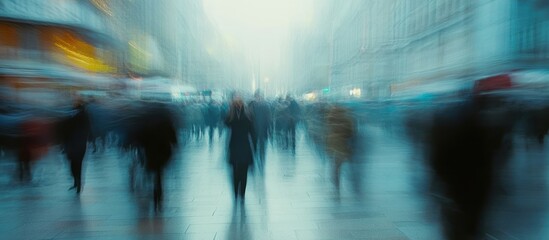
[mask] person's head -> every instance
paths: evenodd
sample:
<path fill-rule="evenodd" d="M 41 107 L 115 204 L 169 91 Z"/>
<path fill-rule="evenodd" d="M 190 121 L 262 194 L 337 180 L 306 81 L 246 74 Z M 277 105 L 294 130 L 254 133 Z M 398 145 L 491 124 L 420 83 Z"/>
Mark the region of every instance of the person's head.
<path fill-rule="evenodd" d="M 237 109 L 239 110 L 243 108 L 244 104 L 244 103 L 241 97 L 239 96 L 235 96 L 232 101 L 231 106 L 233 109 Z"/>
<path fill-rule="evenodd" d="M 243 112 L 245 115 L 244 106 L 244 101 L 239 97 L 234 97 L 230 105 L 229 116 L 229 120 L 231 121 L 235 119 L 240 119 L 240 118 Z"/>
<path fill-rule="evenodd" d="M 255 99 L 259 100 L 263 99 L 263 95 L 261 91 L 258 89 L 257 89 L 254 94 Z"/>

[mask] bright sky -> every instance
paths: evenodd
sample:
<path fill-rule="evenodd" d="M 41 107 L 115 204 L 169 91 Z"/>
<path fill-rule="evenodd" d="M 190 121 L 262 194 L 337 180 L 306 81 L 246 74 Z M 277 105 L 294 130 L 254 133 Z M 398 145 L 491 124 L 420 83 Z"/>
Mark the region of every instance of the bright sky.
<path fill-rule="evenodd" d="M 310 27 L 312 23 L 314 10 L 313 0 L 203 0 L 204 11 L 223 37 L 233 53 L 246 58 L 250 68 L 250 86 L 252 90 L 257 87 L 256 82 L 265 79 L 273 80 L 267 85 L 261 86 L 265 91 L 267 87 L 272 90 L 278 89 L 286 71 L 282 65 L 290 54 L 287 50 L 288 36 L 297 30 Z"/>
<path fill-rule="evenodd" d="M 219 29 L 226 39 L 237 42 L 241 47 L 244 46 L 249 49 L 259 50 L 276 46 L 285 39 L 290 30 L 294 26 L 305 26 L 312 21 L 313 10 L 312 0 L 203 0 L 206 14 Z"/>

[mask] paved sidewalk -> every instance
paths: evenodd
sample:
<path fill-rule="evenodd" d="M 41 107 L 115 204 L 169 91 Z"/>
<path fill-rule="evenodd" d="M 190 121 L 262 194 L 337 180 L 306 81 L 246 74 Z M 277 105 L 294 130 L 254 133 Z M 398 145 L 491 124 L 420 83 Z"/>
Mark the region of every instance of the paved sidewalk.
<path fill-rule="evenodd" d="M 367 147 L 361 160 L 353 165 L 344 167 L 342 186 L 338 193 L 331 180 L 330 164 L 310 147 L 306 138 L 300 135 L 295 154 L 272 145 L 269 146 L 264 175 L 256 171 L 250 175 L 245 203 L 234 204 L 228 169 L 224 158 L 225 142 L 216 137 L 211 147 L 206 141 L 193 141 L 179 151 L 165 178 L 165 202 L 163 211 L 157 215 L 152 211 L 151 194 L 147 185 L 134 193 L 129 192 L 128 175 L 129 159 L 111 148 L 100 154 L 87 154 L 85 161 L 85 183 L 82 194 L 78 196 L 67 188 L 72 184 L 68 164 L 54 148 L 48 156 L 34 166 L 34 178 L 31 185 L 23 185 L 13 181 L 14 164 L 5 156 L 1 162 L 0 195 L 0 231 L 4 239 L 233 239 L 280 239 L 284 240 L 327 239 L 409 239 L 418 240 L 441 239 L 438 209 L 428 196 L 426 188 L 426 168 L 411 157 L 412 152 L 406 143 L 378 128 L 371 127 L 366 129 L 367 136 Z M 502 231 L 495 231 L 488 239 L 516 239 L 521 235 Z M 541 236 L 549 232 L 540 232 Z"/>

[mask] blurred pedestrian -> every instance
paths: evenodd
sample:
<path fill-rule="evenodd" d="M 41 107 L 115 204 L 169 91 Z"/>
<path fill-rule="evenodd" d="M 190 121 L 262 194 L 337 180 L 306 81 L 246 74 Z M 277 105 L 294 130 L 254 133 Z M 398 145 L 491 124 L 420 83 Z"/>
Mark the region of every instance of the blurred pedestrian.
<path fill-rule="evenodd" d="M 431 131 L 429 163 L 434 173 L 434 186 L 439 186 L 443 197 L 441 198 L 443 223 L 446 239 L 476 239 L 480 236 L 485 217 L 485 212 L 492 194 L 491 193 L 495 180 L 494 176 L 496 164 L 504 158 L 501 147 L 505 136 L 509 129 L 501 122 L 507 115 L 503 113 L 498 117 L 492 116 L 495 108 L 489 104 L 493 99 L 489 96 L 475 96 L 464 104 L 449 106 L 436 113 Z"/>
<path fill-rule="evenodd" d="M 97 151 L 104 152 L 105 150 L 107 140 L 107 136 L 109 132 L 109 123 L 110 117 L 106 108 L 104 102 L 93 97 L 89 99 L 86 105 L 86 109 L 88 113 L 90 121 L 90 130 L 91 128 L 90 136 L 90 140 L 92 147 L 92 152 L 96 153 Z"/>
<path fill-rule="evenodd" d="M 74 105 L 74 113 L 62 123 L 62 127 L 64 134 L 62 147 L 70 163 L 71 173 L 73 177 L 74 183 L 70 189 L 76 189 L 76 193 L 80 193 L 82 189 L 82 166 L 87 147 L 88 140 L 91 133 L 89 116 L 84 103 L 82 100 L 77 100 Z"/>
<path fill-rule="evenodd" d="M 218 126 L 220 115 L 219 117 L 220 111 L 219 107 L 211 98 L 207 105 L 204 112 L 204 120 L 206 121 L 206 125 L 208 128 L 209 136 L 209 140 L 210 146 L 212 143 L 215 130 Z"/>
<path fill-rule="evenodd" d="M 287 135 L 290 116 L 287 104 L 283 98 L 279 97 L 273 104 L 273 110 L 274 116 L 273 120 L 275 124 L 274 130 L 275 132 L 276 141 L 281 144 L 284 149 L 288 148 L 288 140 Z"/>
<path fill-rule="evenodd" d="M 21 133 L 19 141 L 18 161 L 19 163 L 19 177 L 21 181 L 32 181 L 31 164 L 46 154 L 50 141 L 49 124 L 45 121 L 35 117 L 31 117 L 22 121 L 20 128 Z"/>
<path fill-rule="evenodd" d="M 533 109 L 529 111 L 525 114 L 527 116 L 526 132 L 527 137 L 531 139 L 535 139 L 540 145 L 543 145 L 545 137 L 549 131 L 549 108 L 545 107 L 546 108 Z"/>
<path fill-rule="evenodd" d="M 228 101 L 222 101 L 224 102 L 219 105 L 219 115 L 218 124 L 219 122 L 218 128 L 218 132 L 219 138 L 221 138 L 226 127 L 224 122 L 225 118 L 227 115 L 229 110 L 229 106 Z"/>
<path fill-rule="evenodd" d="M 255 99 L 249 103 L 249 107 L 254 128 L 257 138 L 256 149 L 258 164 L 262 171 L 265 161 L 265 156 L 266 152 L 267 142 L 271 133 L 272 118 L 271 114 L 271 110 L 269 104 L 265 101 L 263 97 L 258 90 L 255 94 Z"/>
<path fill-rule="evenodd" d="M 137 130 L 137 145 L 143 149 L 145 156 L 145 169 L 154 174 L 154 183 L 153 198 L 155 211 L 159 211 L 161 207 L 161 203 L 163 199 L 163 185 L 162 183 L 164 170 L 171 159 L 174 150 L 178 143 L 177 136 L 176 126 L 174 117 L 168 107 L 164 105 L 155 103 L 147 106 L 142 110 L 147 112 L 139 121 L 141 121 Z"/>
<path fill-rule="evenodd" d="M 330 158 L 334 161 L 333 176 L 334 182 L 337 188 L 339 189 L 341 167 L 343 163 L 349 161 L 353 153 L 353 139 L 356 134 L 354 121 L 348 110 L 340 106 L 331 106 L 328 110 L 326 116 L 326 134 L 326 150 Z"/>
<path fill-rule="evenodd" d="M 228 115 L 225 120 L 226 125 L 230 128 L 230 137 L 228 151 L 228 159 L 233 171 L 233 180 L 235 199 L 240 197 L 242 202 L 244 199 L 247 181 L 248 168 L 254 163 L 253 149 L 255 149 L 256 140 L 256 136 L 252 121 L 249 116 L 245 108 L 243 100 L 239 97 L 235 97 L 231 104 Z"/>
<path fill-rule="evenodd" d="M 299 105 L 295 99 L 288 95 L 286 99 L 288 105 L 287 106 L 288 121 L 286 138 L 287 138 L 286 142 L 288 143 L 288 148 L 289 146 L 294 153 L 296 148 L 296 128 L 298 123 L 300 119 L 301 109 Z"/>

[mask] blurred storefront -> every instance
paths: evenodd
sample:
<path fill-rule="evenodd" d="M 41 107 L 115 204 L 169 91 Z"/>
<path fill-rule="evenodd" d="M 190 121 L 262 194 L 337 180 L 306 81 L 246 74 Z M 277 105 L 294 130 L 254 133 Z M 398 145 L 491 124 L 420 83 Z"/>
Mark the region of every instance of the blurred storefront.
<path fill-rule="evenodd" d="M 15 88 L 35 87 L 39 86 L 54 88 L 82 88 L 107 87 L 112 78 L 123 71 L 120 60 L 121 44 L 116 38 L 112 37 L 112 29 L 108 27 L 109 16 L 88 1 L 62 0 L 51 1 L 33 0 L 18 1 L 14 0 L 2 0 L 0 4 L 0 73 L 4 80 L 2 84 L 10 84 Z"/>

